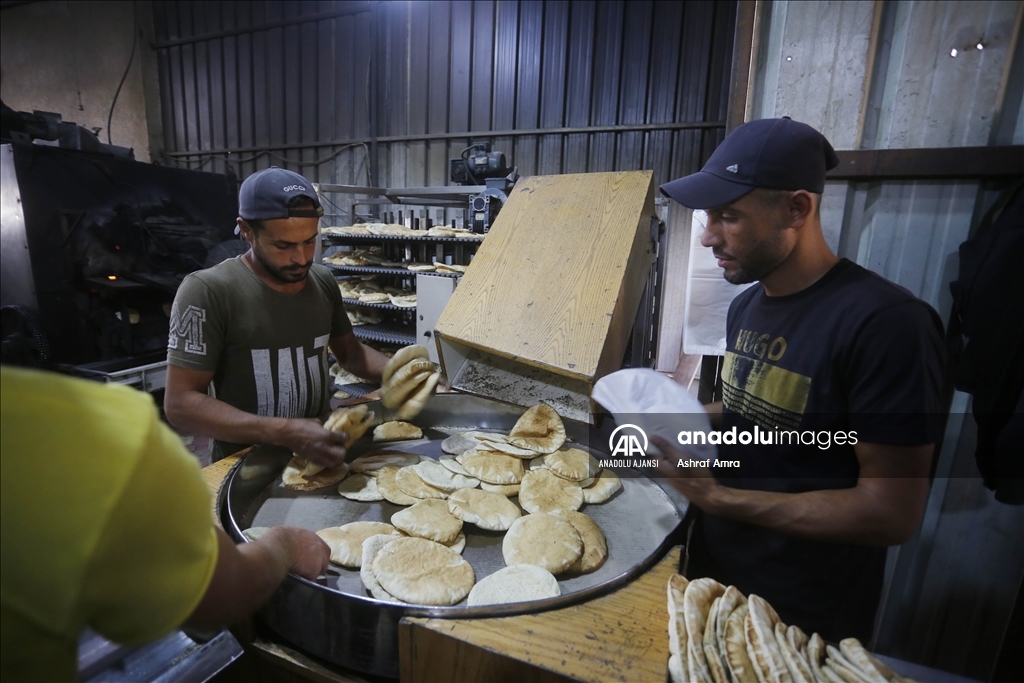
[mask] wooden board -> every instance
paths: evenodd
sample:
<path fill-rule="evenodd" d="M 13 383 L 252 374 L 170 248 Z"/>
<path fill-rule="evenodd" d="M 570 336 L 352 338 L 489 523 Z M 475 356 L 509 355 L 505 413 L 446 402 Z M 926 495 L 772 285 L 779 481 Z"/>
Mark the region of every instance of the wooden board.
<path fill-rule="evenodd" d="M 669 652 L 666 584 L 678 566 L 681 548 L 676 547 L 651 569 L 636 580 L 611 594 L 576 606 L 537 614 L 503 618 L 454 620 L 415 618 L 402 619 L 399 632 L 402 683 L 437 681 L 666 681 Z"/>
<path fill-rule="evenodd" d="M 652 171 L 527 177 L 519 181 L 437 323 L 436 332 L 440 337 L 540 368 L 590 382 L 620 367 L 653 256 L 649 230 L 654 211 Z"/>

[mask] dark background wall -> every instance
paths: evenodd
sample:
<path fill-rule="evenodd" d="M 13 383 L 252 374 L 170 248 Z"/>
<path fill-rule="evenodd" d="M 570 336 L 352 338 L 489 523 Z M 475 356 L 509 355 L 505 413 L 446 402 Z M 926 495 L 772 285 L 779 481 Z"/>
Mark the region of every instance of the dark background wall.
<path fill-rule="evenodd" d="M 301 171 L 315 181 L 400 187 L 442 185 L 448 183 L 448 161 L 472 141 L 489 141 L 506 153 L 522 175 L 641 169 L 654 169 L 656 183 L 696 170 L 723 137 L 735 13 L 735 2 L 502 2 L 485 0 L 420 2 L 153 2 L 153 14 L 163 112 L 164 157 L 182 166 L 222 171 L 229 166 L 242 177 L 271 163 Z"/>

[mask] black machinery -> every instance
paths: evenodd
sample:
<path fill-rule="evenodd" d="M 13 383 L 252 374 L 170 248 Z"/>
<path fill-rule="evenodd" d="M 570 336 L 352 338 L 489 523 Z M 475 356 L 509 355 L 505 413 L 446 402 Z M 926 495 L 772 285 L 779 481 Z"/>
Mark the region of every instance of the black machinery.
<path fill-rule="evenodd" d="M 79 366 L 111 361 L 127 367 L 164 359 L 169 328 L 169 310 L 179 283 L 187 274 L 239 253 L 242 242 L 232 235 L 237 212 L 237 181 L 233 176 L 165 167 L 134 161 L 131 149 L 100 144 L 93 134 L 52 114 L 16 112 L 4 107 L 4 135 L 11 143 L 0 146 L 2 169 L 2 283 L 3 361 L 40 366 Z M 37 142 L 52 138 L 59 146 Z"/>
<path fill-rule="evenodd" d="M 505 154 L 497 151 L 492 152 L 490 143 L 476 143 L 464 149 L 459 159 L 450 160 L 450 182 L 459 185 L 486 185 L 484 192 L 468 197 L 466 227 L 477 233 L 484 233 L 488 232 L 518 178 L 517 168 L 510 171 L 507 165 Z"/>

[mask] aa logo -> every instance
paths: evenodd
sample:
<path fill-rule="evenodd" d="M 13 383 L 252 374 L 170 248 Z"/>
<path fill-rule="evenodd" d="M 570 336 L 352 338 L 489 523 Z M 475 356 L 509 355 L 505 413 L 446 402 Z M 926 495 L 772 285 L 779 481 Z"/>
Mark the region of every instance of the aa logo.
<path fill-rule="evenodd" d="M 616 428 L 612 433 L 609 439 L 609 446 L 612 457 L 619 456 L 645 456 L 648 445 L 648 438 L 644 431 L 636 425 L 624 424 Z"/>

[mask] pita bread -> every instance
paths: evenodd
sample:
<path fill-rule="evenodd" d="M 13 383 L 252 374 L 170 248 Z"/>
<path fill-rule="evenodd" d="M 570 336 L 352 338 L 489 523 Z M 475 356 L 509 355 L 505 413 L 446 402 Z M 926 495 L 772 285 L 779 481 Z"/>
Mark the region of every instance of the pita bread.
<path fill-rule="evenodd" d="M 545 569 L 536 565 L 520 564 L 503 568 L 483 579 L 472 588 L 467 599 L 467 606 L 515 603 L 546 599 L 560 596 L 560 588 L 556 578 Z"/>
<path fill-rule="evenodd" d="M 434 271 L 437 267 L 433 264 L 421 263 L 411 263 L 406 266 L 408 270 L 416 272 L 430 272 Z"/>
<path fill-rule="evenodd" d="M 450 513 L 464 522 L 473 524 L 480 528 L 495 531 L 507 531 L 515 521 L 521 517 L 521 512 L 518 507 L 503 495 L 477 489 L 462 489 L 451 494 L 447 501 L 447 508 Z"/>
<path fill-rule="evenodd" d="M 475 488 L 480 484 L 479 480 L 473 477 L 456 474 L 437 461 L 427 459 L 411 467 L 426 484 L 447 493 L 451 493 L 460 489 Z"/>
<path fill-rule="evenodd" d="M 448 496 L 445 492 L 428 484 L 420 477 L 412 466 L 408 466 L 399 469 L 395 476 L 395 483 L 402 492 L 416 499 L 446 499 Z"/>
<path fill-rule="evenodd" d="M 445 264 L 435 263 L 435 268 L 437 272 L 460 273 L 466 273 L 468 267 L 456 264 Z"/>
<path fill-rule="evenodd" d="M 806 657 L 810 664 L 816 683 L 831 683 L 831 679 L 824 673 L 823 667 L 825 663 L 825 644 L 819 634 L 815 633 L 809 638 L 806 650 Z"/>
<path fill-rule="evenodd" d="M 792 648 L 801 654 L 805 653 L 808 640 L 807 636 L 797 625 L 790 625 L 787 630 L 786 635 L 787 641 Z"/>
<path fill-rule="evenodd" d="M 458 553 L 462 553 L 466 545 L 466 537 L 464 533 L 460 532 L 454 541 L 450 544 L 446 544 L 448 548 Z"/>
<path fill-rule="evenodd" d="M 685 668 L 682 663 L 682 658 L 676 654 L 671 654 L 669 658 L 668 667 L 670 679 L 672 683 L 689 683 L 687 674 Z"/>
<path fill-rule="evenodd" d="M 396 476 L 400 469 L 404 469 L 392 465 L 388 465 L 378 469 L 377 482 L 377 488 L 381 495 L 388 501 L 397 505 L 408 506 L 418 503 L 420 499 L 409 495 L 403 492 L 398 486 L 396 482 Z"/>
<path fill-rule="evenodd" d="M 543 512 L 554 513 L 570 510 L 578 510 L 583 502 L 583 489 L 576 483 L 558 477 L 547 469 L 530 471 L 523 476 L 519 496 L 519 502 L 523 509 L 530 513 Z"/>
<path fill-rule="evenodd" d="M 447 546 L 454 543 L 462 529 L 463 523 L 461 519 L 451 514 L 446 503 L 440 500 L 428 499 L 419 502 L 412 506 L 399 511 L 392 515 L 391 521 L 394 526 L 409 535 L 428 539 Z"/>
<path fill-rule="evenodd" d="M 584 488 L 583 489 L 584 502 L 588 504 L 598 504 L 606 502 L 622 489 L 622 482 L 618 475 L 614 472 L 608 469 L 602 469 L 594 478 L 594 483 Z"/>
<path fill-rule="evenodd" d="M 338 487 L 338 493 L 343 497 L 350 500 L 365 502 L 374 502 L 384 500 L 377 487 L 376 478 L 365 474 L 352 474 L 341 482 Z"/>
<path fill-rule="evenodd" d="M 736 586 L 729 586 L 722 595 L 722 602 L 719 606 L 718 613 L 715 617 L 715 632 L 716 648 L 725 672 L 729 672 L 729 662 L 726 653 L 726 644 L 725 627 L 731 614 L 741 606 L 746 604 L 746 599 Z M 707 633 L 707 626 L 704 631 Z"/>
<path fill-rule="evenodd" d="M 480 433 L 477 439 L 482 442 L 484 447 L 490 450 L 498 451 L 510 455 L 526 459 L 531 459 L 536 458 L 538 454 L 531 450 L 518 447 L 513 445 L 508 442 L 508 437 L 500 434 Z"/>
<path fill-rule="evenodd" d="M 533 564 L 543 567 L 553 574 L 558 574 L 568 569 L 579 557 L 583 549 L 583 543 L 579 534 L 570 523 L 555 516 L 543 513 L 528 514 L 515 520 L 505 535 L 502 545 L 502 553 L 507 566 L 518 564 Z"/>
<path fill-rule="evenodd" d="M 330 562 L 352 568 L 359 568 L 362 563 L 362 547 L 363 541 L 371 536 L 380 534 L 396 536 L 401 535 L 393 525 L 381 522 L 359 521 L 346 524 L 339 527 L 332 527 L 320 530 L 315 533 L 331 548 Z"/>
<path fill-rule="evenodd" d="M 485 482 L 481 482 L 480 487 L 482 490 L 499 494 L 509 498 L 518 496 L 521 488 L 521 484 L 508 484 L 504 485 L 500 484 L 490 484 Z"/>
<path fill-rule="evenodd" d="M 242 531 L 242 535 L 249 541 L 254 541 L 263 536 L 271 527 L 251 527 Z"/>
<path fill-rule="evenodd" d="M 515 446 L 534 451 L 541 454 L 553 453 L 564 443 L 566 436 L 564 425 L 558 413 L 548 404 L 541 402 L 527 410 L 519 419 L 509 434 L 508 442 Z"/>
<path fill-rule="evenodd" d="M 305 458 L 294 456 L 285 467 L 282 473 L 282 482 L 285 488 L 292 490 L 307 491 L 320 489 L 338 484 L 349 473 L 349 465 L 343 461 L 331 468 L 322 470 L 308 478 L 303 475 L 307 462 Z"/>
<path fill-rule="evenodd" d="M 524 475 L 522 461 L 515 457 L 493 451 L 481 450 L 477 448 L 465 452 L 457 458 L 460 463 L 469 474 L 483 482 L 494 484 L 513 484 L 520 483 Z"/>
<path fill-rule="evenodd" d="M 748 604 L 742 604 L 727 617 L 725 629 L 725 658 L 734 683 L 759 683 L 759 678 L 747 652 L 745 634 L 745 620 L 748 614 Z"/>
<path fill-rule="evenodd" d="M 792 678 L 775 639 L 774 626 L 779 619 L 773 608 L 763 599 L 752 593 L 748 599 L 748 614 L 744 623 L 748 653 L 752 663 L 759 671 L 765 683 L 792 683 Z"/>
<path fill-rule="evenodd" d="M 526 466 L 528 471 L 531 471 L 539 469 L 548 469 L 548 468 L 545 462 L 545 456 L 535 454 L 535 457 L 527 461 L 527 465 Z"/>
<path fill-rule="evenodd" d="M 419 455 L 395 451 L 381 451 L 374 454 L 360 457 L 351 463 L 351 471 L 357 473 L 364 473 L 374 477 L 381 468 L 387 466 L 403 467 L 416 464 L 420 461 Z"/>
<path fill-rule="evenodd" d="M 390 303 L 395 306 L 402 308 L 417 308 L 417 294 L 403 295 L 396 295 L 392 294 L 389 295 Z M 401 264 L 390 264 L 395 265 L 401 266 Z"/>
<path fill-rule="evenodd" d="M 459 462 L 454 455 L 445 454 L 439 457 L 438 462 L 444 467 L 453 473 L 468 477 L 472 477 Z"/>
<path fill-rule="evenodd" d="M 827 661 L 819 669 L 826 683 L 856 683 L 856 677 L 845 678 L 839 674 L 836 670 L 831 667 L 830 663 Z"/>
<path fill-rule="evenodd" d="M 344 448 L 348 448 L 368 430 L 372 423 L 375 414 L 364 404 L 346 408 L 340 408 L 332 412 L 325 422 L 324 427 L 332 431 L 345 432 L 347 436 Z"/>
<path fill-rule="evenodd" d="M 577 482 L 596 476 L 601 469 L 596 458 L 589 453 L 579 449 L 570 448 L 559 450 L 544 457 L 544 461 L 548 468 L 553 473 L 562 479 Z"/>
<path fill-rule="evenodd" d="M 683 678 L 687 678 L 685 664 L 688 639 L 682 606 L 686 588 L 689 582 L 686 578 L 679 574 L 673 574 L 667 584 L 667 602 L 669 618 L 668 630 L 670 651 L 673 657 L 678 657 L 684 672 Z"/>
<path fill-rule="evenodd" d="M 826 653 L 827 657 L 826 664 L 831 666 L 838 674 L 851 683 L 877 683 L 885 681 L 877 671 L 873 671 L 873 676 L 861 671 L 857 666 L 853 664 L 842 654 L 840 650 L 830 645 L 826 645 Z"/>
<path fill-rule="evenodd" d="M 726 671 L 727 667 L 724 663 L 718 650 L 718 644 L 716 632 L 719 615 L 724 599 L 720 596 L 713 602 L 706 621 L 702 643 L 706 661 L 714 683 L 728 683 Z"/>
<path fill-rule="evenodd" d="M 379 550 L 396 537 L 390 535 L 375 535 L 364 539 L 362 547 L 362 557 L 363 561 L 360 568 L 360 578 L 364 586 L 375 599 L 395 602 L 401 602 L 381 587 L 372 572 L 372 562 Z"/>
<path fill-rule="evenodd" d="M 826 678 L 837 679 L 844 683 L 865 683 L 866 680 L 844 665 L 839 663 L 831 657 L 826 657 L 826 662 L 821 671 L 825 674 Z"/>
<path fill-rule="evenodd" d="M 889 678 L 886 673 L 876 666 L 876 663 L 857 638 L 848 638 L 840 641 L 840 651 L 847 661 L 874 683 L 887 683 Z"/>
<path fill-rule="evenodd" d="M 466 451 L 477 447 L 481 442 L 478 437 L 482 432 L 469 431 L 455 434 L 442 441 L 441 448 L 446 454 L 459 455 Z"/>
<path fill-rule="evenodd" d="M 395 414 L 396 419 L 403 420 L 408 420 L 413 418 L 420 413 L 432 394 L 439 381 L 441 376 L 439 372 L 435 372 L 427 378 L 416 392 L 405 401 Z"/>
<path fill-rule="evenodd" d="M 382 374 L 381 383 L 383 384 L 389 381 L 396 371 L 411 361 L 417 359 L 429 359 L 429 351 L 425 346 L 419 345 L 412 345 L 401 348 L 397 351 L 387 363 Z"/>
<path fill-rule="evenodd" d="M 387 384 L 382 386 L 381 401 L 385 407 L 393 409 L 399 408 L 412 396 L 419 391 L 423 384 L 436 370 L 434 365 L 428 361 L 416 360 L 398 371 L 400 374 L 408 368 L 412 368 L 416 371 L 402 382 L 397 384 Z M 392 380 L 398 380 L 398 373 Z"/>
<path fill-rule="evenodd" d="M 386 591 L 403 601 L 424 605 L 453 605 L 467 596 L 475 582 L 474 572 L 470 564 L 457 553 L 442 545 L 422 538 L 408 537 L 395 539 L 380 549 L 374 559 L 371 567 L 375 578 Z"/>
<path fill-rule="evenodd" d="M 566 510 L 556 514 L 570 523 L 580 535 L 583 542 L 583 549 L 579 559 L 567 570 L 574 573 L 589 573 L 595 571 L 602 566 L 608 555 L 607 542 L 605 535 L 599 525 L 588 515 L 575 511 Z"/>
<path fill-rule="evenodd" d="M 381 424 L 376 427 L 373 432 L 373 442 L 384 442 L 406 440 L 413 440 L 423 438 L 422 430 L 418 427 L 408 422 L 394 421 Z"/>
<path fill-rule="evenodd" d="M 798 649 L 793 648 L 787 637 L 787 626 L 780 621 L 776 623 L 774 628 L 776 643 L 789 671 L 794 683 L 815 683 L 813 674 L 809 662 L 805 660 Z"/>
<path fill-rule="evenodd" d="M 703 636 L 708 616 L 714 600 L 724 594 L 726 587 L 713 579 L 701 578 L 690 582 L 683 598 L 683 611 L 688 635 L 687 658 L 688 673 L 692 679 L 712 683 L 713 679 L 705 657 L 703 646 Z"/>

